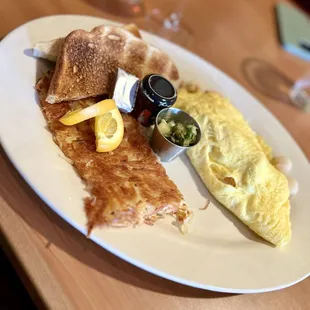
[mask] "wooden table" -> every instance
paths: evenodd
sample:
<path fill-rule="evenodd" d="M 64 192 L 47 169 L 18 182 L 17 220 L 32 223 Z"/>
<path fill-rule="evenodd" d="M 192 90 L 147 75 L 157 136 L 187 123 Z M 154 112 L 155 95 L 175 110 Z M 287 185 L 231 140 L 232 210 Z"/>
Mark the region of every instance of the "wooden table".
<path fill-rule="evenodd" d="M 3 234 L 3 245 L 27 287 L 38 305 L 52 309 L 199 309 L 217 310 L 224 309 L 310 309 L 310 278 L 292 287 L 276 292 L 252 295 L 237 295 L 223 294 L 200 290 L 180 285 L 147 273 L 117 258 L 84 237 L 51 211 L 34 193 L 19 175 L 2 151 L 0 157 L 0 227 Z M 274 5 L 276 1 L 270 0 L 253 1 L 243 0 L 229 1 L 225 0 L 209 1 L 204 0 L 184 1 L 148 0 L 146 4 L 146 9 L 158 7 L 164 12 L 168 12 L 176 5 L 183 9 L 184 21 L 193 30 L 193 41 L 186 43 L 186 47 L 212 63 L 242 84 L 262 102 L 287 128 L 310 160 L 310 117 L 288 104 L 285 90 L 309 68 L 309 64 L 290 55 L 281 49 L 277 39 L 274 14 Z M 109 0 L 60 0 L 54 1 L 28 0 L 2 0 L 0 8 L 0 37 L 4 37 L 10 31 L 21 24 L 35 18 L 47 15 L 69 13 L 94 15 L 126 22 L 135 22 L 142 26 L 141 18 L 133 18 L 117 16 Z M 179 44 L 178 38 L 171 38 Z"/>

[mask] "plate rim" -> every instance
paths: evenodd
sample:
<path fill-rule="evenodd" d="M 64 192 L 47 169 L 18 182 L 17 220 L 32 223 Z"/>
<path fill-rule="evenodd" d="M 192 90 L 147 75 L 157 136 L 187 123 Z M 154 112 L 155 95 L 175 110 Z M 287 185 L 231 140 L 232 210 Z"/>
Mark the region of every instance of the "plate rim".
<path fill-rule="evenodd" d="M 267 288 L 257 289 L 229 289 L 216 286 L 200 284 L 168 274 L 150 266 L 131 258 L 115 248 L 111 248 L 106 245 L 102 245 L 102 242 L 92 235 L 90 239 L 106 250 L 139 268 L 166 279 L 189 286 L 202 289 L 206 289 L 212 291 L 227 293 L 241 293 L 245 294 L 252 293 L 257 293 L 274 291 L 288 287 L 302 281 L 310 275 L 310 271 L 305 275 L 294 281 L 281 285 Z M 174 46 L 182 49 L 191 54 L 191 56 L 207 64 L 233 82 L 252 98 L 253 102 L 260 105 L 260 107 L 264 109 L 264 113 L 268 113 L 272 117 L 273 121 L 277 121 L 281 128 L 297 147 L 307 164 L 309 163 L 304 152 L 289 132 L 274 114 L 242 85 L 237 81 L 208 61 L 179 45 L 162 38 L 160 39 L 168 42 Z M 8 158 L 12 163 L 17 171 L 30 186 L 31 188 L 44 202 L 50 208 L 64 220 L 85 236 L 85 233 L 79 225 L 63 214 L 59 208 L 54 207 L 53 203 L 47 200 L 41 192 L 22 171 L 23 170 L 13 158 L 9 149 L 1 138 L 0 135 L 0 142 Z M 79 14 L 57 14 L 36 18 L 21 25 L 14 29 L 3 38 L 0 43 L 0 49 L 5 41 L 16 33 L 20 29 L 31 23 L 36 22 L 43 19 L 63 17 L 75 17 L 96 19 L 115 24 L 123 24 L 106 18 Z M 153 36 L 158 37 L 158 36 L 143 30 L 140 32 L 149 34 Z"/>

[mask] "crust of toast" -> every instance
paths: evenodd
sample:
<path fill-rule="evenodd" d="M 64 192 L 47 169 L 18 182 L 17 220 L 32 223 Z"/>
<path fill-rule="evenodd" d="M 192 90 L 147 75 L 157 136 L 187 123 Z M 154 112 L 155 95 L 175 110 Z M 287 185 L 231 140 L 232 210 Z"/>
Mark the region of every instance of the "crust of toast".
<path fill-rule="evenodd" d="M 114 84 L 118 67 L 142 79 L 146 75 L 152 73 L 162 74 L 172 81 L 177 81 L 179 78 L 178 70 L 168 55 L 140 39 L 122 27 L 108 26 L 103 25 L 95 28 L 90 32 L 82 30 L 76 30 L 70 33 L 65 39 L 60 49 L 60 52 L 57 58 L 55 73 L 52 79 L 47 98 L 47 102 L 51 103 L 55 103 L 68 100 L 77 100 L 104 94 L 110 94 Z M 134 26 L 128 26 L 134 32 Z"/>

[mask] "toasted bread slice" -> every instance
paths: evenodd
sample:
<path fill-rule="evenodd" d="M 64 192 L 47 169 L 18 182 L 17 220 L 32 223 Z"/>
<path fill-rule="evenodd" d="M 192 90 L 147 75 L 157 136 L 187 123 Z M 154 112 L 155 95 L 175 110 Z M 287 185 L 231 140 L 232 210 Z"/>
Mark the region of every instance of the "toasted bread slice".
<path fill-rule="evenodd" d="M 66 126 L 59 122 L 59 118 L 73 107 L 77 108 L 91 105 L 96 102 L 94 98 L 71 102 L 65 102 L 53 105 L 49 104 L 45 101 L 51 77 L 47 75 L 37 82 L 36 86 L 39 96 L 42 110 L 54 139 L 65 155 L 73 165 L 78 173 L 85 182 L 91 196 L 85 200 L 85 209 L 88 221 L 88 233 L 97 226 L 116 227 L 134 226 L 146 222 L 150 225 L 159 217 L 169 214 L 174 215 L 180 224 L 186 224 L 190 220 L 192 212 L 188 209 L 178 188 L 168 177 L 164 168 L 157 159 L 142 133 L 139 123 L 129 115 L 123 114 L 125 130 L 123 140 L 120 146 L 112 152 L 104 153 L 98 153 L 95 149 L 95 139 L 94 134 L 89 123 L 85 122 L 74 126 Z"/>
<path fill-rule="evenodd" d="M 45 42 L 40 42 L 36 43 L 33 49 L 33 56 L 37 58 L 41 58 L 50 60 L 51 61 L 56 62 L 56 60 L 60 50 L 60 48 L 65 38 L 58 38 L 53 40 Z M 141 34 L 140 34 L 139 30 L 135 24 L 130 24 L 123 26 L 123 28 L 131 33 L 138 38 L 141 38 Z"/>
<path fill-rule="evenodd" d="M 68 35 L 61 46 L 59 55 L 57 59 L 55 73 L 52 79 L 46 100 L 50 103 L 55 103 L 68 100 L 76 100 L 99 95 L 111 93 L 115 80 L 118 67 L 142 79 L 146 75 L 152 73 L 162 74 L 172 81 L 178 80 L 179 76 L 177 68 L 168 55 L 138 38 L 128 31 L 121 27 L 109 26 L 100 26 L 95 28 L 90 32 L 82 30 L 75 30 Z"/>
<path fill-rule="evenodd" d="M 123 27 L 123 28 L 131 33 L 136 37 L 141 39 L 142 38 L 140 32 L 138 28 L 135 24 L 128 24 L 124 26 Z"/>

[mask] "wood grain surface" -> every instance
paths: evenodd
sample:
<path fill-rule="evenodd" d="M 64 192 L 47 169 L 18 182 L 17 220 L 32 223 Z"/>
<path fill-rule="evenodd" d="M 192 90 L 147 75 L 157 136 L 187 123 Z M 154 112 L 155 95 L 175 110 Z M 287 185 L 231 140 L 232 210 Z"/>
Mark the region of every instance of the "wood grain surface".
<path fill-rule="evenodd" d="M 2 234 L 1 242 L 13 261 L 25 284 L 40 308 L 59 309 L 204 309 L 212 310 L 260 309 L 310 309 L 310 278 L 292 287 L 276 292 L 251 295 L 237 295 L 216 293 L 183 286 L 147 273 L 123 261 L 91 242 L 61 219 L 46 206 L 23 180 L 1 149 L 0 156 L 0 226 Z M 288 54 L 279 46 L 275 23 L 274 6 L 277 1 L 269 0 L 252 1 L 244 0 L 229 1 L 225 0 L 209 1 L 204 0 L 184 1 L 149 0 L 145 2 L 144 13 L 158 7 L 165 15 L 174 9 L 183 11 L 185 29 L 190 29 L 191 39 L 176 35 L 169 38 L 201 56 L 228 74 L 249 90 L 255 96 L 281 121 L 310 159 L 310 115 L 303 113 L 289 104 L 286 92 L 296 79 L 310 69 L 310 64 Z M 146 27 L 144 18 L 140 16 L 128 16 L 128 10 L 122 10 L 117 1 L 100 0 L 27 0 L 2 0 L 0 7 L 0 37 L 4 37 L 9 31 L 32 19 L 53 14 L 84 14 L 103 17 L 127 23 L 133 21 L 141 27 Z"/>

